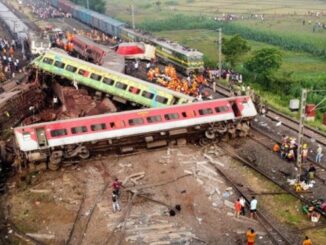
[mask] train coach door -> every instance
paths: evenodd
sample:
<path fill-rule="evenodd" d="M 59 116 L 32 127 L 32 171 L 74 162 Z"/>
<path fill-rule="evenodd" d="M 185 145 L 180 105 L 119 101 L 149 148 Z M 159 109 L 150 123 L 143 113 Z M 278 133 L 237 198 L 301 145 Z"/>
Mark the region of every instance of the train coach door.
<path fill-rule="evenodd" d="M 43 128 L 38 128 L 36 129 L 37 139 L 40 149 L 41 148 L 48 146 L 47 138 L 46 137 L 45 129 Z"/>
<path fill-rule="evenodd" d="M 238 106 L 236 102 L 233 102 L 232 105 L 232 109 L 234 113 L 234 114 L 236 117 L 240 117 L 241 115 L 241 113 Z"/>

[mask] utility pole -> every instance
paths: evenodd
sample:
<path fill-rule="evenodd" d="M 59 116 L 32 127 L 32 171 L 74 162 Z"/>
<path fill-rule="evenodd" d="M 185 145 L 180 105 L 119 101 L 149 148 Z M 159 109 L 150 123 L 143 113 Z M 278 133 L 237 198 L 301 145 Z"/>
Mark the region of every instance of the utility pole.
<path fill-rule="evenodd" d="M 89 0 L 86 0 L 86 8 L 89 9 Z"/>
<path fill-rule="evenodd" d="M 131 8 L 131 13 L 132 17 L 131 15 L 132 19 L 132 29 L 135 29 L 135 25 L 134 10 L 134 3 L 132 3 Z"/>
<path fill-rule="evenodd" d="M 219 80 L 221 80 L 222 64 L 222 56 L 221 58 L 222 52 L 222 28 L 219 28 L 218 31 L 219 31 L 218 42 L 218 59 L 219 75 Z M 213 90 L 215 93 L 216 89 L 216 80 L 215 78 L 213 85 Z"/>
<path fill-rule="evenodd" d="M 297 166 L 299 170 L 298 182 L 302 172 L 302 154 L 303 136 L 304 127 L 305 113 L 305 109 L 307 97 L 308 90 L 306 89 L 302 89 L 300 111 L 299 127 L 298 134 L 298 140 L 297 159 Z"/>
<path fill-rule="evenodd" d="M 221 79 L 222 71 L 222 28 L 219 28 L 219 43 L 218 41 L 219 45 L 219 80 Z"/>

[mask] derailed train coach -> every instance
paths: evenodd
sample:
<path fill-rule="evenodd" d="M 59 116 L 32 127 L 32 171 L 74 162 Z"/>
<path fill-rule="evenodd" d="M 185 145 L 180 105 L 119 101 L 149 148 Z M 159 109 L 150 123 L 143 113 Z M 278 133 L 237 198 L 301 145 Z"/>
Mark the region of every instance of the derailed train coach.
<path fill-rule="evenodd" d="M 107 16 L 85 8 L 66 0 L 51 0 L 51 4 L 55 7 L 64 11 L 71 13 L 74 18 L 109 35 L 114 36 L 126 41 L 136 42 L 141 41 L 156 46 L 156 56 L 163 62 L 172 64 L 180 71 L 186 74 L 197 71 L 200 72 L 204 70 L 203 54 L 197 50 L 185 47 L 171 41 L 157 38 L 149 33 L 146 33 L 139 30 L 134 30 L 130 28 L 124 23 Z"/>
<path fill-rule="evenodd" d="M 166 145 L 169 140 L 181 137 L 187 137 L 191 139 L 208 139 L 219 139 L 223 137 L 243 137 L 248 134 L 250 122 L 257 114 L 254 104 L 249 96 L 226 98 L 188 104 L 159 108 L 146 109 L 93 116 L 59 121 L 49 122 L 25 126 L 15 128 L 14 131 L 21 158 L 31 162 L 44 161 L 49 161 L 49 169 L 57 169 L 62 161 L 71 158 L 78 158 L 85 159 L 90 157 L 92 150 L 100 145 L 105 147 L 105 151 L 112 149 L 116 151 L 126 149 L 131 149 L 139 147 L 144 147 L 151 148 Z"/>
<path fill-rule="evenodd" d="M 31 64 L 33 67 L 46 73 L 63 77 L 77 84 L 80 84 L 111 95 L 113 99 L 122 103 L 126 103 L 129 101 L 134 105 L 141 105 L 147 107 L 163 107 L 171 105 L 183 104 L 192 102 L 195 98 L 139 79 L 122 73 L 117 72 L 111 69 L 96 65 L 70 56 L 64 53 L 60 50 L 51 50 L 36 58 Z"/>

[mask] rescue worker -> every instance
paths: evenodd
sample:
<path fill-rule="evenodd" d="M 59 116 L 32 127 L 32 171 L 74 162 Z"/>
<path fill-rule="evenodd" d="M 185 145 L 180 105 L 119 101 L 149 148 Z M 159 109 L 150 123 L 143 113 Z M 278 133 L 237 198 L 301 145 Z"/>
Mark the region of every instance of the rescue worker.
<path fill-rule="evenodd" d="M 306 163 L 308 156 L 308 148 L 307 144 L 304 144 L 303 147 L 301 155 L 302 153 L 302 162 L 305 163 Z"/>
<path fill-rule="evenodd" d="M 318 146 L 316 154 L 316 158 L 315 159 L 316 163 L 320 163 L 323 156 L 322 152 L 322 148 L 321 145 L 318 144 Z"/>
<path fill-rule="evenodd" d="M 240 199 L 237 199 L 237 200 L 234 205 L 235 213 L 235 217 L 238 218 L 239 218 L 239 217 L 241 210 L 241 206 Z"/>
<path fill-rule="evenodd" d="M 116 191 L 116 193 L 119 197 L 120 195 L 120 190 L 122 185 L 122 181 L 121 183 L 118 178 L 115 178 L 115 179 L 112 185 L 114 191 Z"/>
<path fill-rule="evenodd" d="M 280 147 L 278 143 L 274 143 L 276 144 L 273 146 L 273 152 L 278 153 L 280 151 Z"/>
<path fill-rule="evenodd" d="M 309 169 L 308 172 L 308 177 L 310 181 L 313 180 L 315 175 L 316 169 L 313 165 L 314 164 L 311 164 Z"/>
<path fill-rule="evenodd" d="M 306 236 L 302 244 L 303 245 L 312 245 L 312 241 L 310 240 L 308 236 Z"/>
<path fill-rule="evenodd" d="M 256 234 L 254 230 L 255 229 L 250 228 L 247 232 L 246 234 L 247 240 L 247 245 L 254 245 L 255 243 Z"/>
<path fill-rule="evenodd" d="M 113 190 L 112 195 L 112 201 L 113 213 L 115 213 L 117 211 L 121 211 L 119 200 L 119 193 L 115 190 Z"/>

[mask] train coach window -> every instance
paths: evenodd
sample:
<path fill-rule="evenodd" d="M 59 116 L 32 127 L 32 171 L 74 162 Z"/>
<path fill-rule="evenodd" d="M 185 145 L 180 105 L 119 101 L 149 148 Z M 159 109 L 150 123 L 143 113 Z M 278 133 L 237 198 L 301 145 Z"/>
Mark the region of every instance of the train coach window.
<path fill-rule="evenodd" d="M 31 134 L 29 133 L 23 133 L 23 140 L 26 141 L 31 140 Z"/>
<path fill-rule="evenodd" d="M 144 124 L 144 122 L 143 118 L 136 118 L 128 120 L 129 125 L 131 126 L 140 125 Z"/>
<path fill-rule="evenodd" d="M 108 85 L 113 85 L 114 84 L 114 80 L 104 77 L 103 82 L 107 84 Z"/>
<path fill-rule="evenodd" d="M 78 68 L 70 65 L 67 65 L 65 69 L 68 71 L 75 73 L 77 69 Z"/>
<path fill-rule="evenodd" d="M 65 129 L 58 129 L 56 130 L 51 130 L 51 131 L 50 133 L 52 137 L 57 137 L 67 135 L 67 130 Z"/>
<path fill-rule="evenodd" d="M 52 65 L 54 60 L 49 58 L 45 57 L 42 62 L 47 64 L 51 64 Z"/>
<path fill-rule="evenodd" d="M 98 75 L 99 74 L 92 73 L 90 77 L 90 78 L 94 80 L 99 81 L 101 80 L 102 76 Z"/>
<path fill-rule="evenodd" d="M 157 116 L 153 116 L 147 117 L 147 121 L 150 123 L 161 122 L 162 120 L 161 116 L 159 115 L 155 115 Z"/>
<path fill-rule="evenodd" d="M 139 94 L 140 93 L 140 89 L 136 88 L 137 87 L 130 86 L 128 90 L 129 92 L 135 94 Z"/>
<path fill-rule="evenodd" d="M 166 120 L 174 120 L 179 118 L 179 114 L 177 113 L 171 113 L 169 114 L 165 114 L 164 116 Z"/>
<path fill-rule="evenodd" d="M 199 112 L 200 115 L 206 115 L 213 114 L 213 110 L 211 108 L 208 108 L 204 109 L 200 109 Z"/>
<path fill-rule="evenodd" d="M 79 69 L 78 74 L 83 76 L 86 77 L 89 75 L 89 72 L 85 70 L 81 69 Z"/>
<path fill-rule="evenodd" d="M 219 106 L 221 107 L 217 107 L 216 106 L 215 111 L 219 113 L 221 112 L 225 112 L 229 110 L 230 109 L 226 106 Z"/>
<path fill-rule="evenodd" d="M 65 65 L 65 63 L 59 61 L 55 61 L 54 66 L 58 67 L 59 68 L 63 69 Z"/>
<path fill-rule="evenodd" d="M 162 104 L 167 104 L 168 100 L 167 98 L 157 95 L 155 99 L 155 101 L 156 101 Z"/>
<path fill-rule="evenodd" d="M 129 85 L 119 82 L 118 81 L 115 85 L 115 87 L 123 90 L 127 90 L 126 89 L 128 86 Z"/>
<path fill-rule="evenodd" d="M 73 134 L 83 133 L 87 132 L 87 128 L 84 126 L 79 126 L 81 127 L 77 127 L 71 128 L 72 135 Z"/>
<path fill-rule="evenodd" d="M 149 99 L 153 99 L 154 95 L 155 94 L 145 91 L 143 91 L 142 94 L 142 96 Z"/>
<path fill-rule="evenodd" d="M 106 125 L 103 123 L 99 124 L 97 124 L 91 125 L 91 130 L 93 131 L 97 131 L 106 129 Z"/>

